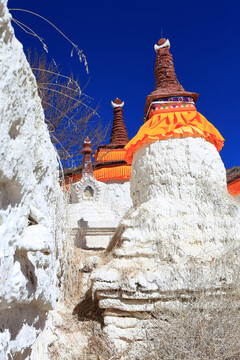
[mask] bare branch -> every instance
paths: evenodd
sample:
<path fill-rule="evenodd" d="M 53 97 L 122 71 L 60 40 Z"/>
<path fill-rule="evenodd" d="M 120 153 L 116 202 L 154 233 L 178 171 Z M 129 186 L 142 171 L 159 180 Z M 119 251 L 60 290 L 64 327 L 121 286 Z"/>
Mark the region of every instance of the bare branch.
<path fill-rule="evenodd" d="M 87 74 L 88 72 L 88 66 L 86 57 L 83 52 L 83 51 L 79 49 L 79 47 L 70 40 L 59 28 L 50 21 L 44 17 L 36 13 L 29 10 L 23 9 L 13 8 L 8 10 L 13 11 L 17 11 L 26 12 L 36 16 L 47 22 L 49 24 L 63 36 L 73 47 L 72 51 L 71 52 L 71 57 L 73 53 L 73 49 L 75 49 L 79 58 L 79 59 L 81 63 L 83 60 L 86 70 Z M 38 35 L 37 37 L 40 39 L 40 38 Z M 36 36 L 35 34 L 34 36 Z"/>
<path fill-rule="evenodd" d="M 75 167 L 79 165 L 82 159 L 82 144 L 86 136 L 90 136 L 94 149 L 104 141 L 109 127 L 103 125 L 96 110 L 92 105 L 92 98 L 83 93 L 77 80 L 70 76 L 63 75 L 59 72 L 55 62 L 48 63 L 45 53 L 39 56 L 36 52 L 33 54 L 29 50 L 28 58 L 37 81 L 39 93 L 44 111 L 45 115 L 45 120 L 49 130 L 51 139 L 57 150 L 64 167 Z"/>

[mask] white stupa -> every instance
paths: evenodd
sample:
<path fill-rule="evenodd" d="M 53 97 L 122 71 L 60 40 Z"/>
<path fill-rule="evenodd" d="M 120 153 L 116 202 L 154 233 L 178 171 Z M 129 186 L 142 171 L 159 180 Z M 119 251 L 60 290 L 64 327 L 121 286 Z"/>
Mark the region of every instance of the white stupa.
<path fill-rule="evenodd" d="M 224 285 L 226 289 L 233 283 L 234 270 L 239 252 L 240 230 L 240 206 L 229 194 L 227 190 L 225 169 L 218 152 L 223 144 L 223 139 L 219 133 L 195 108 L 197 94 L 186 92 L 179 83 L 176 77 L 169 49 L 170 43 L 162 38 L 156 47 L 157 57 L 155 69 L 156 83 L 155 91 L 148 96 L 145 111 L 145 123 L 126 147 L 128 162 L 132 161 L 132 173 L 130 181 L 133 206 L 121 221 L 107 250 L 105 260 L 92 274 L 93 288 L 93 295 L 99 299 L 99 307 L 105 309 L 104 316 L 105 330 L 118 348 L 123 348 L 132 340 L 144 341 L 143 323 L 154 324 L 151 313 L 157 308 L 164 312 L 172 311 L 184 305 L 191 294 L 200 289 L 215 293 Z"/>

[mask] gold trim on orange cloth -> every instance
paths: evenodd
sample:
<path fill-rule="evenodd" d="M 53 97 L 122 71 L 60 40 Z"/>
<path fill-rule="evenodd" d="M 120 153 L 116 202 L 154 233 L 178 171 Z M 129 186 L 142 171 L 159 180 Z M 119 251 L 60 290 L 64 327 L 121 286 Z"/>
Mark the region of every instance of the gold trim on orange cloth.
<path fill-rule="evenodd" d="M 172 138 L 201 137 L 215 145 L 219 152 L 223 146 L 224 139 L 218 131 L 205 117 L 195 110 L 187 111 L 182 111 L 182 108 L 172 112 L 166 112 L 154 113 L 151 117 L 139 130 L 136 136 L 125 146 L 126 151 L 125 160 L 131 165 L 134 152 L 146 144 L 161 140 Z"/>
<path fill-rule="evenodd" d="M 94 176 L 96 180 L 100 181 L 125 180 L 129 180 L 131 175 L 131 166 L 123 165 L 125 166 L 110 167 L 94 170 Z"/>
<path fill-rule="evenodd" d="M 126 150 L 124 149 L 100 149 L 100 151 L 96 154 L 94 155 L 95 159 L 95 162 L 106 162 L 120 160 L 125 160 L 125 156 Z"/>

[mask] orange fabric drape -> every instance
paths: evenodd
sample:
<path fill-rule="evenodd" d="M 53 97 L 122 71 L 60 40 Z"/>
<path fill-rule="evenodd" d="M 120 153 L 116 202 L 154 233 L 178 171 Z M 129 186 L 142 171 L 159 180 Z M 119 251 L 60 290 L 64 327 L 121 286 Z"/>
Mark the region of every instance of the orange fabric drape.
<path fill-rule="evenodd" d="M 196 111 L 196 107 L 192 110 L 184 111 L 181 109 L 176 109 L 169 111 L 163 111 L 153 112 L 151 117 L 139 130 L 137 134 L 126 146 L 126 160 L 128 164 L 131 164 L 134 152 L 146 144 L 151 143 L 160 139 L 194 137 L 202 137 L 215 145 L 219 152 L 223 146 L 224 139 L 215 127 L 202 115 Z"/>

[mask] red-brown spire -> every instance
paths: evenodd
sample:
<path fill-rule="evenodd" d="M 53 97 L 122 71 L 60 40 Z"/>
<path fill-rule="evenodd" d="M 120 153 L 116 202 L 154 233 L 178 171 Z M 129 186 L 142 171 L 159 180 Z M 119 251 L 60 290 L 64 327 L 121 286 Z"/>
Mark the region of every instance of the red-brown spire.
<path fill-rule="evenodd" d="M 91 155 L 93 152 L 91 148 L 91 146 L 92 146 L 89 138 L 87 137 L 84 142 L 83 145 L 83 149 L 82 153 L 84 156 L 83 160 L 82 177 L 86 175 L 90 176 L 94 176 L 93 171 L 91 159 Z"/>
<path fill-rule="evenodd" d="M 110 145 L 120 145 L 125 146 L 129 141 L 128 133 L 127 132 L 122 113 L 123 113 L 123 109 L 122 108 L 124 104 L 120 99 L 116 98 L 115 100 L 111 102 L 113 108 L 114 108 L 113 112 L 114 112 L 113 126 L 112 127 Z"/>
<path fill-rule="evenodd" d="M 159 98 L 178 96 L 183 96 L 192 97 L 196 103 L 198 94 L 190 92 L 185 91 L 181 84 L 179 82 L 176 76 L 172 56 L 169 52 L 170 46 L 170 41 L 162 37 L 154 47 L 157 54 L 155 65 L 155 71 L 154 71 L 156 83 L 155 86 L 155 90 L 148 96 L 146 100 L 145 111 L 145 116 L 152 101 Z"/>

